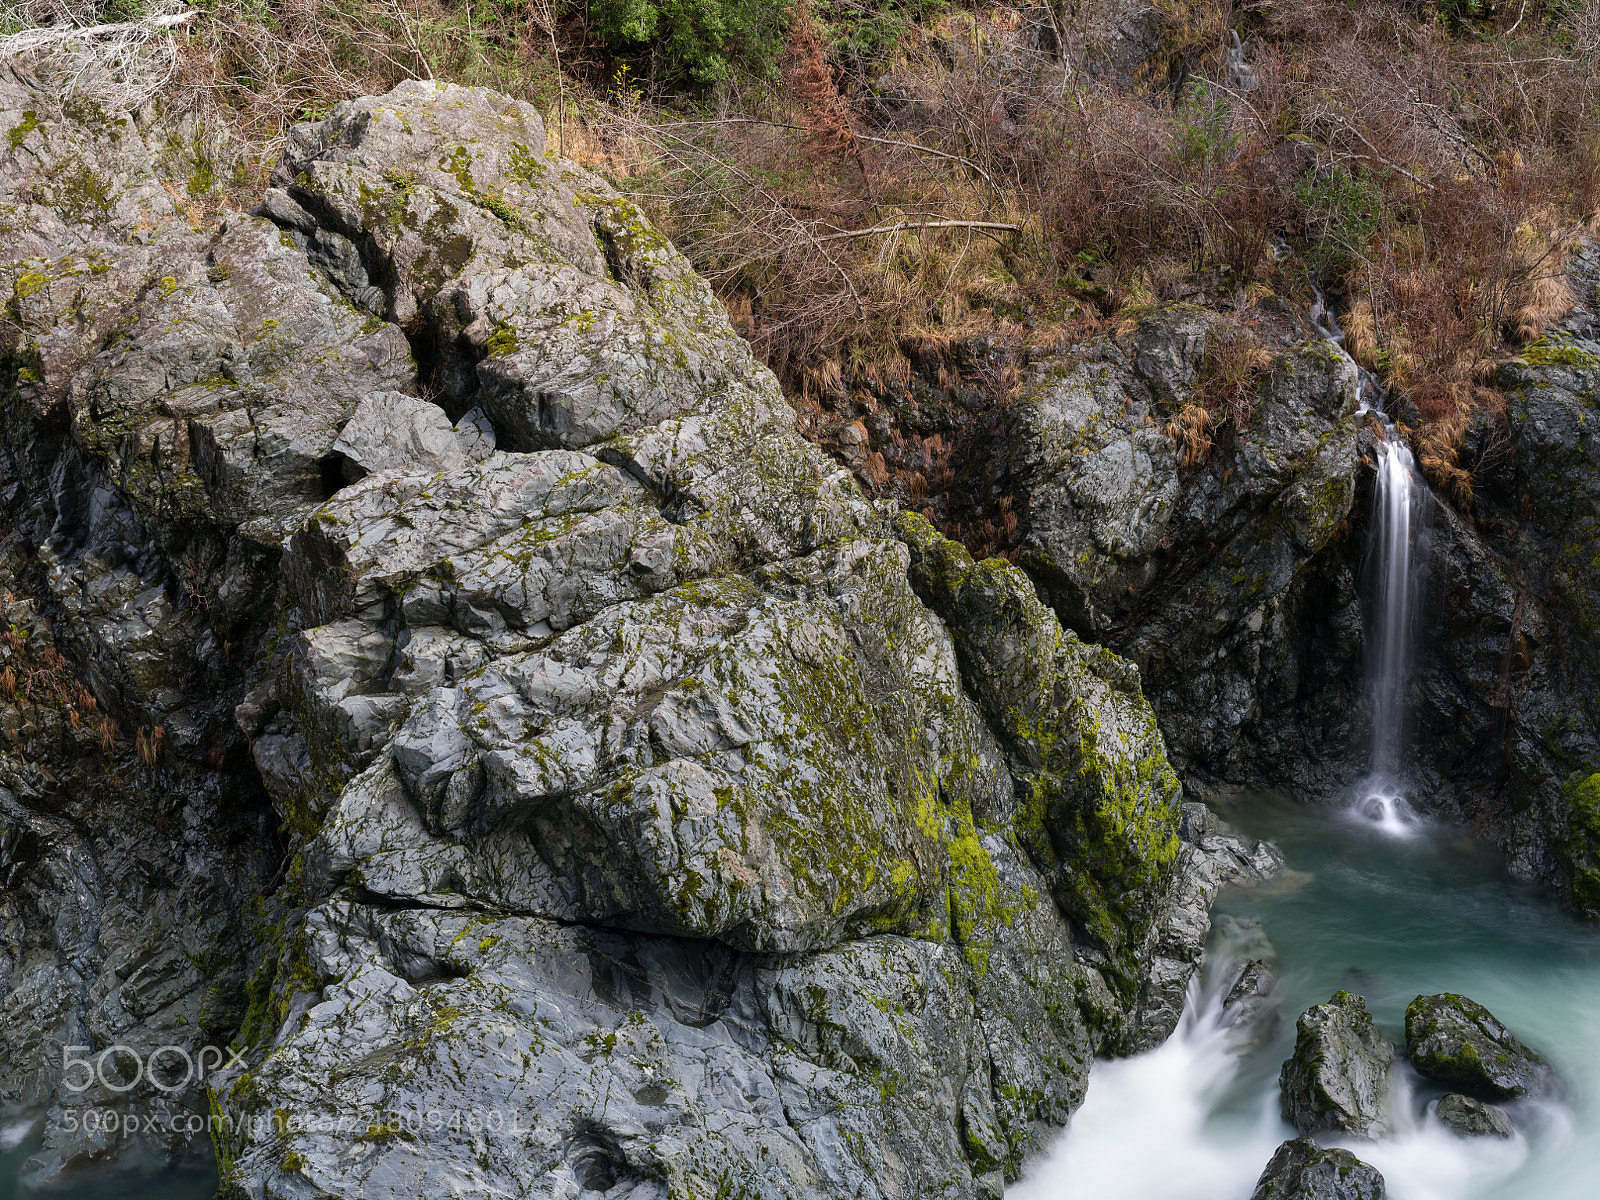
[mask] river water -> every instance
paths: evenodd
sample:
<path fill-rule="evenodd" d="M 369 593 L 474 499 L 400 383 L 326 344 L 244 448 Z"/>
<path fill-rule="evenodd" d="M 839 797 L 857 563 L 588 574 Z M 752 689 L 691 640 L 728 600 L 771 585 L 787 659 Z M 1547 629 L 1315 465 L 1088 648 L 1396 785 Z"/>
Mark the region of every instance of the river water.
<path fill-rule="evenodd" d="M 0 1119 L 0 1200 L 93 1200 L 209 1200 L 217 1191 L 218 1181 L 214 1167 L 202 1166 L 175 1171 L 155 1171 L 146 1176 L 133 1178 L 110 1176 L 103 1179 L 88 1175 L 72 1188 L 44 1193 L 19 1187 L 18 1178 L 26 1161 L 39 1147 L 41 1121 L 34 1119 Z"/>
<path fill-rule="evenodd" d="M 1559 1067 L 1573 1094 L 1561 1107 L 1512 1109 L 1525 1134 L 1512 1143 L 1456 1138 L 1431 1118 L 1426 1106 L 1442 1092 L 1405 1069 L 1399 1100 L 1401 1133 L 1383 1144 L 1343 1143 L 1384 1172 L 1391 1200 L 1591 1200 L 1600 1193 L 1600 932 L 1562 915 L 1546 893 L 1508 877 L 1500 858 L 1459 831 L 1428 825 L 1374 824 L 1347 812 L 1258 796 L 1224 813 L 1242 833 L 1275 841 L 1288 857 L 1289 873 L 1262 888 L 1225 892 L 1214 913 L 1209 976 L 1196 988 L 1183 1026 L 1164 1046 L 1139 1057 L 1095 1064 L 1085 1103 L 1057 1145 L 1008 1196 L 1010 1200 L 1248 1200 L 1261 1169 L 1290 1130 L 1278 1116 L 1277 1072 L 1292 1048 L 1295 1017 L 1342 987 L 1364 996 L 1381 1032 L 1403 1046 L 1404 1007 L 1418 994 L 1454 990 L 1477 1000 Z M 1218 993 L 1230 983 L 1215 966 L 1231 949 L 1266 938 L 1278 954 L 1277 1028 L 1253 1047 L 1218 1025 Z"/>

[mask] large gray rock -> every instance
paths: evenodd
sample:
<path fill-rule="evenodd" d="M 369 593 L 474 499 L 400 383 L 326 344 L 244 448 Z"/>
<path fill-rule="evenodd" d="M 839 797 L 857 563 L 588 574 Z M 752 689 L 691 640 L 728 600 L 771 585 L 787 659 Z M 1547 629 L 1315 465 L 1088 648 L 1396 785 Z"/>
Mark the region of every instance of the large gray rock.
<path fill-rule="evenodd" d="M 60 1076 L 28 1066 L 61 1044 L 234 1044 L 246 1059 L 169 1104 L 214 1106 L 225 1195 L 667 1195 L 995 1197 L 1080 1103 L 1093 1056 L 1158 1041 L 1175 1025 L 1221 883 L 1270 868 L 1271 853 L 1212 831 L 1181 841 L 1179 789 L 1134 667 L 1065 633 L 1020 570 L 971 561 L 925 604 L 924 560 L 953 552 L 892 528 L 843 471 L 797 437 L 792 410 L 684 259 L 603 181 L 548 154 L 534 109 L 486 91 L 412 82 L 296 129 L 258 213 L 195 229 L 166 197 L 155 156 L 128 117 L 55 109 L 10 81 L 0 88 L 19 234 L 0 266 L 19 334 L 0 345 L 8 387 L 0 502 L 33 558 L 16 569 L 54 605 L 60 661 L 25 663 L 58 692 L 5 710 L 7 736 L 57 773 L 28 775 L 0 826 L 4 892 L 0 1100 L 44 1108 L 62 1099 Z M 110 1153 L 50 1118 L 36 1179 L 49 1184 Z M 78 678 L 125 732 L 90 727 Z M 152 1088 L 118 1102 L 147 1117 L 163 1102 Z M 146 1146 L 161 1162 L 198 1154 L 189 1143 Z M 94 184 L 63 192 L 58 177 L 83 167 Z"/>
<path fill-rule="evenodd" d="M 921 602 L 907 573 L 916 558 L 838 470 L 794 434 L 792 412 L 682 258 L 601 181 L 543 153 L 536 113 L 490 93 L 413 83 L 295 132 L 267 210 L 315 261 L 338 259 L 347 295 L 432 336 L 447 411 L 482 406 L 500 449 L 482 462 L 438 473 L 419 461 L 389 467 L 344 489 L 295 530 L 282 559 L 284 625 L 275 670 L 238 709 L 263 777 L 299 842 L 295 877 L 307 900 L 287 921 L 246 1026 L 251 1069 L 216 1081 L 236 1131 L 224 1146 L 228 1186 L 247 1193 L 308 1187 L 361 1196 L 441 1195 L 493 1186 L 540 1197 L 627 1184 L 648 1195 L 729 1187 L 757 1196 L 908 1194 L 938 1181 L 950 1196 L 994 1195 L 1079 1103 L 1092 1055 L 1123 1044 L 1172 926 L 1203 929 L 1213 876 L 1183 893 L 1176 786 L 1136 673 L 1110 653 L 1071 641 L 1012 567 L 983 563 L 996 617 L 952 630 Z M 267 1136 L 277 1108 L 355 1122 L 374 1104 L 402 1109 L 514 1110 L 522 1123 L 487 1153 L 449 1129 L 373 1141 L 359 1157 L 315 1124 Z M 962 660 L 969 644 L 1003 658 L 1041 743 L 1074 743 L 1080 760 L 1026 758 L 1016 717 Z M 1181 994 L 1193 960 L 1169 971 Z M 1044 674 L 1029 656 L 1050 641 Z"/>
<path fill-rule="evenodd" d="M 1377 1032 L 1362 997 L 1340 990 L 1327 1003 L 1310 1008 L 1298 1019 L 1295 1049 L 1280 1071 L 1281 1106 L 1284 1119 L 1302 1133 L 1335 1132 L 1370 1139 L 1381 1138 L 1393 1130 L 1389 1111 L 1391 1083 L 1390 1073 L 1394 1060 L 1394 1046 Z"/>
<path fill-rule="evenodd" d="M 1283 1142 L 1265 1168 L 1250 1200 L 1385 1200 L 1386 1188 L 1382 1174 L 1345 1149 L 1323 1149 L 1308 1137 Z"/>
<path fill-rule="evenodd" d="M 1506 1029 L 1487 1009 L 1462 995 L 1446 993 L 1416 997 L 1405 1011 L 1406 1053 L 1420 1074 L 1439 1083 L 1502 1100 L 1550 1094 L 1560 1087 L 1552 1064 Z"/>
<path fill-rule="evenodd" d="M 1220 426 L 1206 460 L 1184 465 L 1171 426 L 1194 398 L 1218 319 L 1202 310 L 1180 306 L 1148 316 L 1131 335 L 1098 339 L 1065 358 L 1038 364 L 1011 412 L 1006 447 L 1009 477 L 1024 535 L 1017 560 L 1068 627 L 1136 662 L 1175 763 L 1190 781 L 1322 788 L 1355 768 L 1343 763 L 1355 730 L 1351 703 L 1360 674 L 1361 618 L 1353 572 L 1337 542 L 1354 502 L 1359 463 L 1355 365 L 1335 347 L 1285 326 L 1243 432 Z"/>

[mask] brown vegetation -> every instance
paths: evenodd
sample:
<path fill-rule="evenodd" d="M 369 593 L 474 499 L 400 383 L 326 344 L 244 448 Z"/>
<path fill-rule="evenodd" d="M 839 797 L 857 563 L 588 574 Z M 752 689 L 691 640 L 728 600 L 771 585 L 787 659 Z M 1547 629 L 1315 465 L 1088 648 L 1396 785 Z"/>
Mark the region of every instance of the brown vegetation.
<path fill-rule="evenodd" d="M 1020 355 L 1127 325 L 1146 307 L 1188 297 L 1238 315 L 1240 331 L 1217 342 L 1192 413 L 1169 415 L 1195 462 L 1219 423 L 1246 424 L 1260 355 L 1249 346 L 1250 306 L 1270 291 L 1307 306 L 1315 284 L 1344 312 L 1351 352 L 1412 403 L 1422 422 L 1412 433 L 1426 471 L 1460 504 L 1470 499 L 1470 476 L 1455 450 L 1475 413 L 1498 407 L 1491 364 L 1557 322 L 1572 302 L 1561 263 L 1600 205 L 1600 0 L 1531 0 L 1516 7 L 1395 0 L 1244 4 L 1229 0 L 1159 0 L 1158 52 L 1128 75 L 1045 8 L 977 3 L 913 19 L 816 0 L 795 7 L 781 77 L 736 74 L 693 95 L 665 93 L 596 46 L 582 9 L 541 0 L 471 7 L 452 0 L 386 0 L 354 7 L 334 0 L 221 0 L 187 33 L 168 110 L 191 115 L 169 148 L 176 183 L 197 204 L 247 198 L 290 121 L 320 117 L 339 99 L 417 75 L 493 85 L 534 100 L 550 113 L 553 146 L 605 171 L 643 202 L 716 287 L 736 324 L 785 383 L 809 435 L 826 442 L 914 381 L 974 383 L 951 349 L 976 338 L 1016 349 L 1013 358 L 976 383 L 1002 403 Z M 967 430 L 948 427 L 940 453 L 921 444 L 937 431 L 895 415 L 893 439 L 863 448 L 857 474 L 909 502 L 933 499 L 965 470 Z M 1002 514 L 983 516 L 1004 541 Z"/>

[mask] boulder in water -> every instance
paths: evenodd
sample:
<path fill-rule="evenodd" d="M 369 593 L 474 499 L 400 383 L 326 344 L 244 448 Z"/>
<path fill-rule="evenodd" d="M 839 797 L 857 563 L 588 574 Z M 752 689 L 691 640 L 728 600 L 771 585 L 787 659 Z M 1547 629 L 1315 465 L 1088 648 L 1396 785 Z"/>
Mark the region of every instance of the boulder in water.
<path fill-rule="evenodd" d="M 1406 1009 L 1406 1052 L 1420 1074 L 1437 1082 L 1500 1100 L 1551 1093 L 1557 1089 L 1557 1078 L 1549 1062 L 1514 1036 L 1486 1008 L 1459 994 L 1444 993 L 1417 997 Z"/>
<path fill-rule="evenodd" d="M 1250 1200 L 1384 1200 L 1386 1189 L 1381 1173 L 1345 1149 L 1324 1149 L 1308 1137 L 1283 1142 L 1259 1178 Z"/>
<path fill-rule="evenodd" d="M 1224 999 L 1223 1019 L 1226 1024 L 1234 1028 L 1252 1025 L 1269 1015 L 1272 1003 L 1272 996 L 1277 980 L 1277 972 L 1273 966 L 1259 959 L 1250 959 L 1240 968 Z"/>
<path fill-rule="evenodd" d="M 1295 1050 L 1280 1072 L 1283 1118 L 1302 1133 L 1325 1131 L 1346 1133 L 1365 1138 L 1378 1138 L 1391 1132 L 1386 1111 L 1390 1072 L 1394 1059 L 1394 1046 L 1376 1031 L 1363 998 L 1342 990 L 1334 994 L 1328 1003 L 1308 1009 L 1298 1020 Z"/>
<path fill-rule="evenodd" d="M 1466 1137 L 1488 1136 L 1509 1139 L 1515 1136 L 1515 1129 L 1506 1113 L 1501 1108 L 1458 1093 L 1449 1093 L 1439 1101 L 1435 1114 L 1440 1122 L 1457 1134 Z"/>

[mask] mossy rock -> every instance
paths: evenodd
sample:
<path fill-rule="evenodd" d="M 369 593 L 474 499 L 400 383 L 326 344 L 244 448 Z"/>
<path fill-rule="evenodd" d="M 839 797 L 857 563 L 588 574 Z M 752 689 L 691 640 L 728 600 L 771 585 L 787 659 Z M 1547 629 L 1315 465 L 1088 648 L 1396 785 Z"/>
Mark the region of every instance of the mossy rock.
<path fill-rule="evenodd" d="M 1407 1054 L 1418 1071 L 1427 1079 L 1490 1099 L 1507 1100 L 1530 1095 L 1549 1095 L 1560 1089 L 1551 1063 L 1518 1039 L 1483 1006 L 1457 993 L 1418 996 L 1407 1008 L 1405 1019 Z"/>

